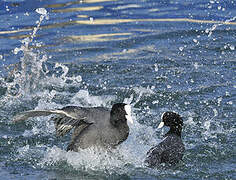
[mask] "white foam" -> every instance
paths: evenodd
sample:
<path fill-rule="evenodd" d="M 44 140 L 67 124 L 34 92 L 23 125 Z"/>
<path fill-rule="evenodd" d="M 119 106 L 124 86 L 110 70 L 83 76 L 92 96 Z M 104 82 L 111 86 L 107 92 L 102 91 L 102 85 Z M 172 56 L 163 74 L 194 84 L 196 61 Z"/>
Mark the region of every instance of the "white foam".
<path fill-rule="evenodd" d="M 155 94 L 155 93 L 152 88 L 148 86 L 147 88 L 143 87 L 139 86 L 141 87 L 134 87 L 133 90 L 138 94 L 144 95 L 142 94 L 144 94 L 148 96 L 149 95 Z"/>
<path fill-rule="evenodd" d="M 82 106 L 94 106 L 92 107 L 99 106 L 104 106 L 106 107 L 108 103 L 115 100 L 117 98 L 114 96 L 96 96 L 90 95 L 88 90 L 84 89 L 76 93 L 71 99 L 71 103 L 74 104 Z"/>
<path fill-rule="evenodd" d="M 129 98 L 125 98 L 124 101 L 124 103 L 134 105 L 138 103 L 144 95 L 145 96 L 149 96 L 155 94 L 154 89 L 153 91 L 153 87 L 149 87 L 149 85 L 147 88 L 143 87 L 133 87 L 132 90 L 134 90 L 134 91 L 138 96 L 135 100 L 134 95 L 135 94 L 131 94 Z"/>
<path fill-rule="evenodd" d="M 151 147 L 157 143 L 157 141 L 154 135 L 155 131 L 150 127 L 145 126 L 140 124 L 136 120 L 131 128 L 130 126 L 130 134 L 127 140 L 122 143 L 115 149 L 104 150 L 104 149 L 94 147 L 86 149 L 82 149 L 78 152 L 73 152 L 71 151 L 67 152 L 55 146 L 47 149 L 44 156 L 37 165 L 43 166 L 52 165 L 57 165 L 59 162 L 64 161 L 70 166 L 77 170 L 96 171 L 102 171 L 106 170 L 106 172 L 110 173 L 114 171 L 117 173 L 122 174 L 124 173 L 129 174 L 131 173 L 130 169 L 131 167 L 135 168 L 144 167 L 144 161 L 147 152 Z"/>

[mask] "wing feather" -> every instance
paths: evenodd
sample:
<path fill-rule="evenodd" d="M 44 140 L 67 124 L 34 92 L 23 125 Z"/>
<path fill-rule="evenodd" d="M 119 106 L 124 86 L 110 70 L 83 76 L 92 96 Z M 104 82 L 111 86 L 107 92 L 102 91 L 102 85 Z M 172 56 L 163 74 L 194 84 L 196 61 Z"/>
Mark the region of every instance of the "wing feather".
<path fill-rule="evenodd" d="M 19 114 L 13 117 L 13 122 L 17 122 L 26 120 L 29 118 L 37 117 L 42 116 L 48 116 L 54 114 L 59 116 L 53 117 L 52 118 L 52 119 L 54 122 L 57 136 L 62 136 L 66 134 L 68 132 L 74 127 L 76 126 L 80 126 L 82 124 L 91 124 L 91 122 L 89 123 L 85 122 L 86 118 L 87 112 L 86 110 L 80 107 L 73 107 L 69 106 L 62 109 L 50 110 L 36 110 L 26 111 Z"/>

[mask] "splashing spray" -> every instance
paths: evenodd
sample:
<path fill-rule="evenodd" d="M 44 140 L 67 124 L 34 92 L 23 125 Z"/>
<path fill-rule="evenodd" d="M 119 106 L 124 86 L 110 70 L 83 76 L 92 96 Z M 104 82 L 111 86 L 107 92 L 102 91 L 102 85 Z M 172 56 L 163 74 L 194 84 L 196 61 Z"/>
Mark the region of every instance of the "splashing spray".
<path fill-rule="evenodd" d="M 21 50 L 22 51 L 24 55 L 20 59 L 20 66 L 14 69 L 11 73 L 14 77 L 14 81 L 10 84 L 8 86 L 9 91 L 13 87 L 18 87 L 18 92 L 14 94 L 21 95 L 23 95 L 30 92 L 35 89 L 37 85 L 41 75 L 43 72 L 41 66 L 42 68 L 43 61 L 44 63 L 47 59 L 46 55 L 42 56 L 44 57 L 39 57 L 39 55 L 38 54 L 33 52 L 29 47 L 30 43 L 32 43 L 32 42 L 36 36 L 37 32 L 40 28 L 41 24 L 45 18 L 48 20 L 49 16 L 46 9 L 44 8 L 40 8 L 36 9 L 36 12 L 40 14 L 40 19 L 36 22 L 37 26 L 33 28 L 33 31 L 30 37 L 28 37 L 22 40 L 22 44 L 20 48 L 15 48 L 14 50 L 14 54 L 18 54 Z"/>
<path fill-rule="evenodd" d="M 214 30 L 215 32 L 216 28 L 224 24 L 215 24 L 210 28 L 208 30 L 208 27 L 205 31 L 208 35 L 208 37 L 211 37 Z M 225 23 L 228 23 L 236 20 L 236 16 L 232 18 L 225 21 Z"/>

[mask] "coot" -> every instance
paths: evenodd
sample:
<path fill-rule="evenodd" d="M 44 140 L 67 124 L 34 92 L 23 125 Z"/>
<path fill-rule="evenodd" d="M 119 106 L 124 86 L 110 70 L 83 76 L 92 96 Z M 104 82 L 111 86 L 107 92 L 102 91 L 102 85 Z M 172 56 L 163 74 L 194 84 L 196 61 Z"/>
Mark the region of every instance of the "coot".
<path fill-rule="evenodd" d="M 170 129 L 165 136 L 164 140 L 159 144 L 153 147 L 148 151 L 147 156 L 145 160 L 145 162 L 147 166 L 152 168 L 157 167 L 161 164 L 164 163 L 167 165 L 174 165 L 178 163 L 182 158 L 184 154 L 185 148 L 181 138 L 181 134 L 183 123 L 183 121 L 180 115 L 174 112 L 164 112 L 161 118 L 162 120 L 158 127 L 159 128 L 163 128 L 161 127 L 166 126 L 170 127 Z"/>
<path fill-rule="evenodd" d="M 131 106 L 123 103 L 117 103 L 112 106 L 111 110 L 103 107 L 88 107 L 68 106 L 61 109 L 53 110 L 35 110 L 23 112 L 14 117 L 13 121 L 16 122 L 25 120 L 31 117 L 43 116 L 47 116 L 53 114 L 58 115 L 52 118 L 55 124 L 56 132 L 57 136 L 62 136 L 74 128 L 72 135 L 71 141 L 66 150 L 79 151 L 80 148 L 84 149 L 94 146 L 109 148 L 117 147 L 116 146 L 126 140 L 129 134 L 129 127 L 127 121 L 131 124 L 133 123 L 131 116 Z"/>

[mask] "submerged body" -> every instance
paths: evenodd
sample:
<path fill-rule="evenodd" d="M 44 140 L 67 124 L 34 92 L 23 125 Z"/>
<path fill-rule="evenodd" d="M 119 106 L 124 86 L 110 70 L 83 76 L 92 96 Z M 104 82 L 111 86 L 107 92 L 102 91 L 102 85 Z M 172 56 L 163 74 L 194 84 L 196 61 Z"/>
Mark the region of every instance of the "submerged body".
<path fill-rule="evenodd" d="M 145 162 L 146 163 L 148 167 L 153 167 L 151 168 L 157 167 L 161 164 L 164 163 L 168 165 L 174 165 L 178 163 L 182 158 L 184 154 L 185 148 L 181 138 L 181 134 L 183 122 L 181 117 L 177 114 L 172 112 L 165 112 L 162 116 L 162 121 L 158 127 L 158 128 L 162 128 L 164 125 L 170 127 L 170 129 L 166 135 L 165 134 L 165 139 L 160 143 L 149 150 L 146 157 Z"/>
<path fill-rule="evenodd" d="M 181 139 L 181 138 L 176 135 L 172 134 L 170 134 L 159 144 L 151 148 L 147 154 L 147 157 L 145 162 L 147 163 L 149 167 L 154 167 L 164 163 L 168 165 L 174 165 L 178 163 L 182 158 L 185 150 L 184 145 Z"/>
<path fill-rule="evenodd" d="M 47 116 L 51 114 L 57 114 L 57 116 L 52 118 L 55 124 L 57 136 L 62 136 L 74 128 L 72 135 L 71 141 L 66 150 L 78 151 L 82 148 L 83 149 L 88 148 L 93 146 L 97 146 L 107 148 L 112 148 L 116 146 L 122 142 L 126 140 L 129 134 L 129 127 L 126 121 L 130 121 L 132 123 L 130 106 L 123 103 L 114 104 L 111 110 L 101 107 L 84 107 L 70 106 L 57 110 L 39 110 L 23 112 L 15 117 L 13 121 L 20 121 L 25 120 L 31 117 L 42 116 Z"/>

